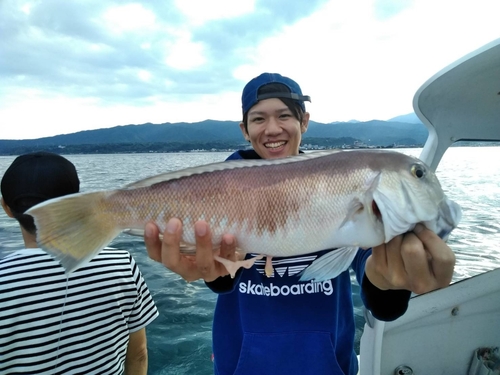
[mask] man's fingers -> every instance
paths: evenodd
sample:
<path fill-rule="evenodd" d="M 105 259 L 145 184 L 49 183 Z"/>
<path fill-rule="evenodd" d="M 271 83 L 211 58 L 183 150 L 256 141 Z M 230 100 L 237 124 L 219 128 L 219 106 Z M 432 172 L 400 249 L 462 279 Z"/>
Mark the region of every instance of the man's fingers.
<path fill-rule="evenodd" d="M 378 265 L 378 270 L 382 272 L 386 270 L 387 265 L 386 244 L 382 244 L 380 245 L 372 248 L 372 254 L 371 256 L 376 264 Z"/>
<path fill-rule="evenodd" d="M 226 234 L 222 237 L 222 241 L 220 251 L 220 257 L 233 260 L 235 254 L 236 246 L 236 242 L 234 236 L 233 236 L 229 234 Z"/>
<path fill-rule="evenodd" d="M 194 226 L 195 231 L 196 247 L 196 261 L 197 267 L 199 271 L 205 277 L 210 275 L 214 267 L 213 250 L 212 239 L 210 229 L 208 225 L 205 221 L 197 221 Z"/>
<path fill-rule="evenodd" d="M 154 260 L 163 263 L 167 268 L 180 275 L 187 281 L 196 280 L 202 278 L 207 281 L 211 281 L 220 276 L 228 273 L 224 266 L 214 260 L 214 248 L 212 242 L 212 236 L 208 224 L 204 221 L 197 221 L 194 226 L 196 246 L 196 253 L 195 257 L 183 255 L 180 251 L 180 245 L 182 237 L 182 224 L 179 219 L 173 218 L 168 221 L 163 236 L 163 242 L 159 237 L 159 230 L 155 223 L 148 223 L 145 227 L 145 231 L 144 238 L 149 257 Z M 236 242 L 235 237 L 229 234 L 225 234 L 222 238 L 219 256 L 226 259 L 235 260 L 236 254 Z"/>
<path fill-rule="evenodd" d="M 437 281 L 439 287 L 445 287 L 451 282 L 454 270 L 454 267 L 456 260 L 455 254 L 443 240 L 433 232 L 419 223 L 414 229 L 414 233 L 422 243 L 429 255 L 432 271 Z"/>
<path fill-rule="evenodd" d="M 144 236 L 144 240 L 149 257 L 155 261 L 161 262 L 161 248 L 162 244 L 159 238 L 159 231 L 156 225 L 152 222 L 148 222 L 145 227 Z"/>
<path fill-rule="evenodd" d="M 412 291 L 418 294 L 421 294 L 433 289 L 437 288 L 436 281 L 429 260 L 428 254 L 423 244 L 417 236 L 413 233 L 407 233 L 405 236 L 405 240 L 402 246 L 401 251 L 409 278 L 410 286 Z"/>
<path fill-rule="evenodd" d="M 408 274 L 406 265 L 402 256 L 402 251 L 405 241 L 407 241 L 406 234 L 402 235 L 399 235 L 395 237 L 390 241 L 386 245 L 385 250 L 387 261 L 387 274 L 386 278 L 392 285 L 394 289 L 403 289 L 408 288 Z"/>
<path fill-rule="evenodd" d="M 168 221 L 163 236 L 163 242 L 161 248 L 161 259 L 164 265 L 175 272 L 175 269 L 181 261 L 180 246 L 179 246 L 182 234 L 182 223 L 177 218 L 173 218 Z"/>

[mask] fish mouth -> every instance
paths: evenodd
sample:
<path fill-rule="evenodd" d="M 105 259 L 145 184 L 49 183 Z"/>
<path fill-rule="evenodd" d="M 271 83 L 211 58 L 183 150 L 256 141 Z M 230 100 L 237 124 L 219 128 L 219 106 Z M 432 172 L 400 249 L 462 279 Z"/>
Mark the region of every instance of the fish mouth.
<path fill-rule="evenodd" d="M 454 202 L 444 197 L 441 202 L 429 207 L 430 202 L 420 202 L 418 198 L 412 192 L 411 188 L 403 179 L 399 188 L 401 195 L 398 199 L 394 200 L 389 191 L 378 189 L 373 191 L 373 198 L 371 205 L 374 219 L 383 224 L 383 230 L 386 244 L 396 236 L 413 230 L 417 223 L 421 223 L 437 234 L 442 238 L 448 235 L 457 225 L 460 218 L 460 207 Z"/>
<path fill-rule="evenodd" d="M 455 202 L 447 198 L 446 197 L 439 207 L 439 211 L 436 226 L 436 232 L 440 238 L 446 240 L 453 229 L 457 227 L 461 219 L 462 215 L 462 211 L 459 205 Z"/>

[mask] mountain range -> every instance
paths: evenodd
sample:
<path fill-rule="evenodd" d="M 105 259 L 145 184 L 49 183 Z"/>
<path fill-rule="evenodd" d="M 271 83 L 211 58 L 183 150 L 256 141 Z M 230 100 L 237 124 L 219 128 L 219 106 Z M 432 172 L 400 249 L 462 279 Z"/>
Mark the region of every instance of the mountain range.
<path fill-rule="evenodd" d="M 179 151 L 195 149 L 224 149 L 239 148 L 247 144 L 243 138 L 237 121 L 228 121 L 206 120 L 201 122 L 189 123 L 175 123 L 128 125 L 79 132 L 35 139 L 23 140 L 0 140 L 0 155 L 13 155 L 42 149 L 70 153 L 142 152 Z M 320 145 L 326 147 L 338 147 L 344 145 L 362 144 L 370 146 L 385 146 L 399 145 L 408 146 L 423 145 L 429 132 L 413 113 L 397 117 L 387 121 L 375 120 L 363 122 L 356 121 L 325 123 L 310 121 L 308 129 L 303 138 L 303 144 Z"/>

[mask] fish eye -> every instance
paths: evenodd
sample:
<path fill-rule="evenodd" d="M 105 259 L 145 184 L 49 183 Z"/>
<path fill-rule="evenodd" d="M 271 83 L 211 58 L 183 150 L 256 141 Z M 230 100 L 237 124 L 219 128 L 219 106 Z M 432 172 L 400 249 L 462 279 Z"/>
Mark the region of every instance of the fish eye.
<path fill-rule="evenodd" d="M 419 179 L 423 178 L 425 175 L 425 169 L 423 165 L 419 164 L 414 164 L 413 166 L 412 164 L 411 171 L 412 175 L 418 178 Z"/>

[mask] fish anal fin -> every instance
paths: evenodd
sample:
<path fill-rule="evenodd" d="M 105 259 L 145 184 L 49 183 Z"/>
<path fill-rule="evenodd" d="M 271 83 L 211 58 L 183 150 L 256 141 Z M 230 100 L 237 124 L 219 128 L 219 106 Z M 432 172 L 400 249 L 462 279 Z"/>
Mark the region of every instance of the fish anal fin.
<path fill-rule="evenodd" d="M 265 256 L 259 255 L 249 259 L 233 261 L 229 259 L 223 258 L 217 255 L 214 255 L 214 259 L 223 264 L 231 276 L 233 278 L 234 278 L 238 269 L 243 267 L 247 269 L 251 268 L 254 264 L 256 260 L 262 259 Z"/>
<path fill-rule="evenodd" d="M 267 277 L 271 277 L 274 272 L 274 269 L 272 265 L 272 257 L 268 256 L 266 258 L 265 269 L 265 273 Z"/>

